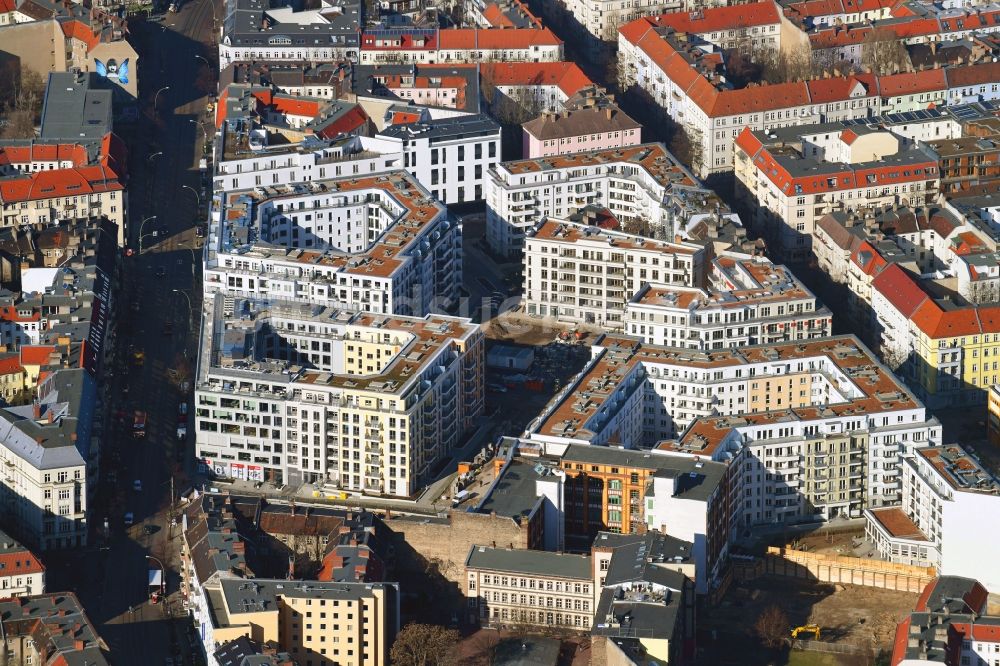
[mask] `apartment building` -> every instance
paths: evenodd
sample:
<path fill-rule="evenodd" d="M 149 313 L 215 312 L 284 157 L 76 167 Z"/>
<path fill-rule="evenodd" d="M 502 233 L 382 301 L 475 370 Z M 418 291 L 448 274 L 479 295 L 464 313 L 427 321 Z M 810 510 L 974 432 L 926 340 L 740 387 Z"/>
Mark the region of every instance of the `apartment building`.
<path fill-rule="evenodd" d="M 110 662 L 110 652 L 106 643 L 98 634 L 80 602 L 73 592 L 60 592 L 56 594 L 34 594 L 13 598 L 6 597 L 0 600 L 0 625 L 9 662 L 21 664 L 86 664 L 94 666 L 108 666 Z"/>
<path fill-rule="evenodd" d="M 972 577 L 982 581 L 987 588 L 994 589 L 1000 584 L 1000 578 L 993 563 L 983 556 L 1000 545 L 1000 536 L 977 527 L 977 517 L 994 515 L 1000 503 L 1000 483 L 977 460 L 958 445 L 919 448 L 902 460 L 903 482 L 902 502 L 897 509 L 913 525 L 907 524 L 908 535 L 886 526 L 886 520 L 878 512 L 866 512 L 868 531 L 877 534 L 876 544 L 883 558 L 896 562 L 905 562 L 914 560 L 912 545 L 915 540 L 920 548 L 916 558 L 923 564 L 935 567 L 943 575 Z"/>
<path fill-rule="evenodd" d="M 596 47 L 602 42 L 613 42 L 617 40 L 619 28 L 626 23 L 647 16 L 655 16 L 684 9 L 689 3 L 682 0 L 642 0 L 638 3 L 621 0 L 600 0 L 596 2 L 585 2 L 581 0 L 573 0 L 567 2 L 563 10 L 567 14 L 573 16 L 580 24 L 582 34 L 587 38 L 586 43 Z"/>
<path fill-rule="evenodd" d="M 364 65 L 387 64 L 432 64 L 465 63 L 518 62 L 539 63 L 556 62 L 564 60 L 563 43 L 549 28 L 376 28 L 365 30 L 361 35 L 359 62 Z"/>
<path fill-rule="evenodd" d="M 991 385 L 988 390 L 987 413 L 987 428 L 988 438 L 991 444 L 996 445 L 1000 445 L 1000 385 Z"/>
<path fill-rule="evenodd" d="M 30 405 L 0 409 L 0 453 L 5 471 L 0 489 L 0 500 L 17 531 L 16 536 L 22 541 L 39 550 L 86 546 L 88 502 L 97 483 L 99 443 L 91 437 L 98 391 L 93 377 L 84 369 L 64 369 L 47 376 L 38 386 L 38 399 Z"/>
<path fill-rule="evenodd" d="M 501 163 L 490 172 L 487 188 L 487 220 L 486 239 L 492 249 L 502 256 L 515 256 L 524 250 L 526 233 L 545 217 L 564 219 L 587 206 L 603 206 L 623 224 L 642 221 L 668 238 L 674 234 L 673 223 L 663 202 L 672 187 L 699 187 L 699 182 L 659 143 L 649 143 L 606 151 L 596 151 Z"/>
<path fill-rule="evenodd" d="M 718 46 L 755 20 L 751 17 L 778 11 L 765 3 L 738 5 L 718 27 L 715 40 L 702 34 L 692 40 L 682 14 L 638 19 L 619 28 L 619 66 L 621 88 L 636 86 L 647 92 L 672 120 L 685 127 L 691 142 L 700 148 L 694 152 L 693 172 L 701 176 L 733 170 L 735 141 L 745 127 L 755 132 L 797 125 L 848 120 L 861 120 L 881 114 L 921 113 L 929 107 L 992 100 L 1000 97 L 1000 68 L 994 63 L 955 66 L 882 76 L 859 74 L 771 85 L 755 84 L 740 89 L 732 87 L 719 63 Z M 769 44 L 773 32 L 777 49 L 781 22 L 765 22 L 749 28 L 758 48 Z M 706 9 L 703 16 L 722 16 L 718 10 Z M 787 50 L 803 47 L 797 43 L 780 45 Z"/>
<path fill-rule="evenodd" d="M 672 243 L 576 223 L 548 218 L 527 234 L 524 245 L 524 303 L 526 312 L 554 318 L 559 321 L 595 324 L 612 329 L 624 329 L 628 301 L 648 283 L 665 288 L 672 285 L 694 287 L 703 283 L 706 270 L 706 251 L 702 246 L 692 243 Z"/>
<path fill-rule="evenodd" d="M 5 598 L 39 595 L 45 592 L 45 568 L 35 554 L 4 532 L 0 531 L 0 579 L 0 597 Z"/>
<path fill-rule="evenodd" d="M 600 532 L 607 531 L 624 535 L 639 535 L 654 530 L 671 538 L 691 544 L 684 557 L 690 569 L 684 570 L 697 584 L 698 593 L 706 593 L 711 576 L 719 575 L 726 551 L 728 515 L 724 465 L 659 451 L 547 441 L 533 437 L 500 439 L 499 452 L 491 467 L 492 477 L 483 479 L 488 487 L 472 510 L 477 513 L 519 519 L 527 521 L 536 547 L 548 550 L 586 550 Z"/>
<path fill-rule="evenodd" d="M 298 662 L 310 661 L 317 666 L 376 666 L 389 664 L 389 651 L 399 627 L 399 589 L 396 583 L 369 584 L 271 579 L 227 579 L 219 579 L 217 588 L 204 590 L 211 608 L 213 641 L 219 646 L 244 635 L 265 642 L 272 642 Z M 207 651 L 210 666 L 220 666 L 214 659 L 214 650 Z"/>
<path fill-rule="evenodd" d="M 430 479 L 435 464 L 451 454 L 483 409 L 483 337 L 478 327 L 463 319 L 429 314 L 424 319 L 351 312 L 271 300 L 270 305 L 218 295 L 210 299 L 202 336 L 204 341 L 195 386 L 196 449 L 203 468 L 219 476 L 281 482 L 328 482 L 341 490 L 407 497 Z"/>
<path fill-rule="evenodd" d="M 736 142 L 736 175 L 740 200 L 748 210 L 756 210 L 755 226 L 768 240 L 768 245 L 789 260 L 803 260 L 809 256 L 816 224 L 826 214 L 839 210 L 856 210 L 863 207 L 883 207 L 903 203 L 923 207 L 934 203 L 940 188 L 937 160 L 931 153 L 887 131 L 862 132 L 858 129 L 847 128 L 840 133 L 840 141 L 850 146 L 847 160 L 844 152 L 817 159 L 807 156 L 806 144 L 801 151 L 785 146 L 787 137 L 774 133 L 752 131 L 748 128 L 742 132 Z"/>
<path fill-rule="evenodd" d="M 386 144 L 387 152 L 398 150 L 404 154 L 403 167 L 431 192 L 433 197 L 445 203 L 455 204 L 484 199 L 488 174 L 500 161 L 501 127 L 486 115 L 476 115 L 447 118 L 386 127 L 378 136 Z"/>
<path fill-rule="evenodd" d="M 987 388 L 1000 382 L 1000 326 L 996 317 L 1000 309 L 995 305 L 962 305 L 938 297 L 923 286 L 918 276 L 893 264 L 886 267 L 872 282 L 872 311 L 884 355 L 901 364 L 899 371 L 916 393 L 932 407 L 987 403 Z"/>
<path fill-rule="evenodd" d="M 996 661 L 996 655 L 1000 653 L 1000 640 L 998 636 L 1000 617 L 988 613 L 989 592 L 978 580 L 949 575 L 941 575 L 928 584 L 919 597 L 914 610 L 898 624 L 890 662 L 899 666 L 933 666 L 939 664 L 988 664 Z"/>
<path fill-rule="evenodd" d="M 570 153 L 613 150 L 641 143 L 641 125 L 624 113 L 603 91 L 595 86 L 581 91 L 566 101 L 563 111 L 543 112 L 538 118 L 522 124 L 522 156 L 529 159 L 541 158 Z"/>
<path fill-rule="evenodd" d="M 625 305 L 624 332 L 651 344 L 707 351 L 749 345 L 805 340 L 829 336 L 832 328 L 832 314 L 785 266 L 771 264 L 765 257 L 725 254 L 710 261 L 709 288 L 644 286 Z"/>
<path fill-rule="evenodd" d="M 461 277 L 461 236 L 457 225 L 449 220 L 445 209 L 411 176 L 402 170 L 383 174 L 255 187 L 249 190 L 230 190 L 218 196 L 206 249 L 203 284 L 206 295 L 218 293 L 233 297 L 290 300 L 323 306 L 352 308 L 382 314 L 405 313 L 425 314 L 437 308 L 445 308 L 457 298 Z"/>
<path fill-rule="evenodd" d="M 594 614 L 595 586 L 591 556 L 531 550 L 516 550 L 473 545 L 465 561 L 466 593 L 470 621 L 488 627 L 519 624 L 566 630 L 589 631 Z"/>
<path fill-rule="evenodd" d="M 533 115 L 545 112 L 557 112 L 563 109 L 565 104 L 576 95 L 594 84 L 575 62 L 558 61 L 539 63 L 515 62 L 486 62 L 478 65 L 484 99 L 495 116 L 508 109 Z"/>
<path fill-rule="evenodd" d="M 927 415 L 926 410 L 854 336 L 703 352 L 640 344 L 636 339 L 607 337 L 595 347 L 593 359 L 528 427 L 527 436 L 537 442 L 619 445 L 629 448 L 654 446 L 669 453 L 729 463 L 730 536 L 756 524 L 829 519 L 838 515 L 860 517 L 864 508 L 895 504 L 900 501 L 899 455 L 917 447 L 940 442 L 941 425 Z"/>
<path fill-rule="evenodd" d="M 226 5 L 226 15 L 221 24 L 219 44 L 219 71 L 236 62 L 260 61 L 329 62 L 357 61 L 360 42 L 361 22 L 363 8 L 360 2 L 345 2 L 338 6 L 338 12 L 319 5 L 308 8 L 287 6 L 269 7 L 263 11 L 255 0 L 233 0 Z"/>
<path fill-rule="evenodd" d="M 630 536 L 602 533 L 595 539 L 592 549 L 595 575 L 600 581 L 600 594 L 595 615 L 595 626 L 591 633 L 593 655 L 605 654 L 610 663 L 649 663 L 653 661 L 669 664 L 684 663 L 696 653 L 695 595 L 688 554 L 691 544 L 653 532 L 640 536 Z"/>

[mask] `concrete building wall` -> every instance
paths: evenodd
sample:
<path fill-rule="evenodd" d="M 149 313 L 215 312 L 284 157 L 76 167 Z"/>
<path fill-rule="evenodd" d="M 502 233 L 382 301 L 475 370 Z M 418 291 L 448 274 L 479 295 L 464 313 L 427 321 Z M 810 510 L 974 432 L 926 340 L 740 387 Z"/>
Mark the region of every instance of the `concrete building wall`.
<path fill-rule="evenodd" d="M 65 37 L 59 23 L 53 20 L 17 24 L 0 27 L 0 50 L 18 56 L 24 66 L 45 77 L 50 72 L 61 72 L 67 70 Z"/>
<path fill-rule="evenodd" d="M 385 522 L 398 540 L 402 541 L 426 561 L 436 563 L 439 572 L 448 580 L 464 588 L 465 572 L 465 559 L 474 544 L 493 545 L 518 549 L 528 549 L 535 545 L 530 543 L 528 525 L 518 525 L 512 518 L 450 510 L 446 521 L 434 520 L 426 522 L 414 517 L 400 518 L 387 515 Z"/>

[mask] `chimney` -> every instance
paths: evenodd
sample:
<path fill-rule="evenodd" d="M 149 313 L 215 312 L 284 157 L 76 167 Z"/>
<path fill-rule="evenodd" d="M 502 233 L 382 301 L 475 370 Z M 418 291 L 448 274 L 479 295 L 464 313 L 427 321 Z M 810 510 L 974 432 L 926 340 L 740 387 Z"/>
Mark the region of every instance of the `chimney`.
<path fill-rule="evenodd" d="M 291 511 L 291 515 L 294 516 L 296 515 L 296 504 L 294 498 L 292 498 L 290 502 Z"/>
<path fill-rule="evenodd" d="M 41 417 L 41 405 L 37 401 L 33 403 L 33 417 L 36 421 Z"/>
<path fill-rule="evenodd" d="M 74 639 L 74 649 L 77 651 L 81 651 L 84 649 L 85 645 L 84 641 L 80 639 L 76 639 L 75 641 Z"/>
<path fill-rule="evenodd" d="M 613 108 L 609 107 L 605 109 L 605 111 L 606 119 L 610 121 L 612 119 L 613 113 Z"/>
<path fill-rule="evenodd" d="M 295 576 L 295 556 L 291 554 L 288 558 L 288 571 L 287 578 L 290 580 L 294 580 Z"/>

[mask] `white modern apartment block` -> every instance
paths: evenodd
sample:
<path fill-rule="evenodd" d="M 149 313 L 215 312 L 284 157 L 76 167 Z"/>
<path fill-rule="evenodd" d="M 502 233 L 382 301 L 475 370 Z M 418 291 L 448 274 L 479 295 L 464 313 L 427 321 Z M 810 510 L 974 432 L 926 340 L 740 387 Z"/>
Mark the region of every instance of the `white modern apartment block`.
<path fill-rule="evenodd" d="M 391 317 L 274 301 L 267 307 L 257 302 L 218 295 L 209 300 L 195 391 L 194 416 L 198 458 L 205 468 L 222 477 L 289 482 L 324 482 L 343 490 L 406 497 L 429 481 L 435 464 L 451 454 L 483 409 L 484 338 L 478 326 L 465 319 L 434 315 L 422 318 Z"/>
<path fill-rule="evenodd" d="M 483 199 L 489 171 L 500 162 L 500 127 L 486 115 L 465 115 L 389 127 L 374 137 L 356 137 L 327 141 L 311 138 L 297 144 L 278 143 L 268 146 L 265 130 L 250 130 L 248 125 L 240 121 L 227 122 L 221 135 L 222 151 L 214 179 L 216 192 L 335 178 L 368 176 L 404 168 L 443 203 L 457 203 Z"/>
<path fill-rule="evenodd" d="M 897 547 L 900 540 L 904 545 L 915 540 L 926 547 L 928 566 L 935 566 L 942 575 L 970 577 L 979 580 L 990 590 L 1000 589 L 1000 571 L 988 554 L 1000 550 L 1000 532 L 983 528 L 983 517 L 996 515 L 1000 508 L 1000 483 L 959 445 L 945 445 L 918 449 L 903 460 L 902 502 L 899 507 L 919 530 L 919 536 L 892 534 L 878 518 L 877 512 L 867 512 L 869 531 L 879 532 L 881 554 L 892 561 L 906 561 L 907 553 Z"/>
<path fill-rule="evenodd" d="M 461 236 L 457 225 L 449 220 L 445 208 L 403 170 L 373 176 L 320 180 L 226 192 L 218 198 L 206 252 L 203 284 L 206 296 L 218 292 L 232 297 L 287 300 L 387 314 L 426 314 L 457 299 L 461 276 Z"/>
<path fill-rule="evenodd" d="M 501 163 L 490 172 L 487 188 L 487 241 L 494 251 L 504 256 L 515 256 L 523 250 L 525 234 L 544 217 L 565 219 L 575 212 L 588 206 L 602 206 L 623 223 L 642 220 L 666 237 L 674 237 L 674 223 L 664 202 L 670 187 L 699 187 L 694 177 L 658 142 L 610 150 L 596 151 Z"/>
<path fill-rule="evenodd" d="M 739 346 L 814 339 L 831 335 L 832 319 L 830 311 L 784 266 L 771 264 L 766 258 L 727 254 L 712 260 L 708 288 L 645 286 L 628 301 L 625 311 L 625 332 L 652 344 L 700 350 L 727 349 Z"/>
<path fill-rule="evenodd" d="M 693 243 L 671 243 L 567 221 L 548 219 L 526 235 L 524 252 L 524 304 L 527 313 L 551 317 L 560 321 L 595 324 L 612 329 L 623 329 L 626 303 L 646 284 L 689 286 L 701 285 L 705 274 L 705 249 Z"/>
<path fill-rule="evenodd" d="M 489 172 L 499 164 L 501 131 L 500 125 L 485 115 L 455 117 L 387 127 L 377 137 L 379 147 L 387 151 L 398 151 L 404 154 L 403 166 L 436 198 L 445 203 L 455 204 L 483 199 Z"/>
<path fill-rule="evenodd" d="M 730 463 L 732 518 L 728 533 L 735 535 L 754 524 L 832 519 L 837 516 L 860 518 L 865 508 L 899 504 L 901 489 L 900 457 L 916 448 L 940 443 L 941 427 L 926 410 L 854 336 L 845 336 L 708 351 L 688 350 L 643 344 L 633 338 L 608 336 L 593 348 L 593 359 L 527 428 L 531 439 L 542 442 L 614 445 L 629 448 L 653 447 L 676 454 Z"/>

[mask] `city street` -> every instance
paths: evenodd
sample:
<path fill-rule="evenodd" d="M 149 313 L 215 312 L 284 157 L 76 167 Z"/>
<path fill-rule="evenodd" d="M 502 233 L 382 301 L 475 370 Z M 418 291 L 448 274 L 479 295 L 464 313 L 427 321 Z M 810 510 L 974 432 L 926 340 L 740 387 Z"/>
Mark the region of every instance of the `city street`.
<path fill-rule="evenodd" d="M 116 128 L 130 147 L 128 248 L 133 251 L 125 259 L 124 293 L 119 295 L 121 317 L 118 354 L 110 407 L 117 417 L 103 450 L 102 481 L 91 521 L 91 548 L 49 559 L 49 589 L 75 589 L 117 664 L 163 664 L 168 656 L 176 663 L 191 663 L 184 619 L 167 621 L 167 614 L 184 616 L 178 590 L 179 527 L 171 527 L 168 512 L 171 490 L 184 491 L 193 434 L 184 442 L 177 442 L 178 404 L 189 399 L 193 352 L 196 346 L 200 306 L 200 246 L 194 228 L 208 202 L 198 167 L 205 135 L 213 132 L 211 120 L 206 121 L 205 71 L 214 71 L 213 27 L 222 6 L 213 6 L 213 0 L 194 0 L 176 13 L 165 14 L 163 22 L 132 22 L 134 42 L 139 53 L 139 123 Z M 155 605 L 148 602 L 148 569 L 157 567 L 155 560 L 165 561 L 168 602 Z M 145 438 L 132 437 L 132 413 L 139 409 L 148 413 Z M 125 527 L 125 513 L 134 515 L 134 525 Z M 142 364 L 136 363 L 133 352 L 143 353 Z M 175 633 L 179 638 L 177 650 L 172 647 Z"/>

